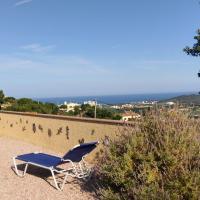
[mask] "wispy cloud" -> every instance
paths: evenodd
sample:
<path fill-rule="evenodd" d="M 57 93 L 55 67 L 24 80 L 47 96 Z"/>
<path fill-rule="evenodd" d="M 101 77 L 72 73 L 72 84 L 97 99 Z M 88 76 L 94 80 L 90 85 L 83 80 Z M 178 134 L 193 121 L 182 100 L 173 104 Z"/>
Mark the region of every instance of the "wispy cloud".
<path fill-rule="evenodd" d="M 23 69 L 23 73 L 30 73 L 31 70 L 34 73 L 38 72 L 38 74 L 45 74 L 50 76 L 48 77 L 54 76 L 52 75 L 59 74 L 57 75 L 64 78 L 64 79 L 69 76 L 78 75 L 82 75 L 86 78 L 88 74 L 93 75 L 97 75 L 108 73 L 108 71 L 105 66 L 103 66 L 89 59 L 79 56 L 73 55 L 53 55 L 43 54 L 42 56 L 39 54 L 23 54 L 19 55 L 15 54 L 11 55 L 1 55 L 0 53 L 0 73 L 3 69 L 3 71 L 11 71 L 9 70 L 15 71 L 16 69 L 16 73 L 21 73 Z"/>
<path fill-rule="evenodd" d="M 111 46 L 112 49 L 116 49 L 120 47 L 122 45 L 118 44 L 113 44 L 115 45 Z"/>
<path fill-rule="evenodd" d="M 34 0 L 22 0 L 17 2 L 13 5 L 15 6 L 19 6 L 29 3 L 30 3 Z"/>
<path fill-rule="evenodd" d="M 37 43 L 32 44 L 26 45 L 19 47 L 24 50 L 33 52 L 38 53 L 42 53 L 47 52 L 55 48 L 55 45 L 45 45 L 47 46 L 43 45 Z"/>

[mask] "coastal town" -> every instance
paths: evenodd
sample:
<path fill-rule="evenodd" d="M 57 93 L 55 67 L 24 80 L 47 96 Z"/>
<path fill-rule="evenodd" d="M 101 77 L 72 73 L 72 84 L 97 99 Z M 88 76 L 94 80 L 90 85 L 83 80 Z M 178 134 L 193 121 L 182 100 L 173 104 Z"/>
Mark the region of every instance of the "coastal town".
<path fill-rule="evenodd" d="M 62 104 L 58 105 L 60 111 L 65 114 L 68 115 L 73 115 L 77 116 L 82 117 L 82 116 L 79 111 L 78 113 L 75 111 L 79 110 L 86 105 L 90 106 L 94 111 L 94 115 L 93 117 L 97 116 L 95 113 L 98 110 L 96 109 L 107 110 L 113 113 L 118 114 L 119 118 L 117 118 L 118 120 L 127 121 L 134 121 L 139 119 L 151 110 L 154 109 L 162 110 L 165 109 L 171 110 L 176 109 L 183 112 L 188 113 L 191 117 L 198 118 L 200 117 L 200 95 L 182 95 L 184 96 L 180 96 L 160 101 L 151 100 L 147 101 L 143 101 L 120 104 L 101 104 L 96 101 L 97 100 L 84 101 L 82 105 L 81 103 L 69 102 L 66 101 Z"/>
<path fill-rule="evenodd" d="M 140 119 L 143 111 L 151 108 L 158 102 L 156 101 L 145 101 L 134 103 L 116 104 L 114 105 L 100 104 L 96 101 L 92 100 L 88 101 L 84 101 L 83 104 L 71 102 L 66 102 L 66 100 L 63 104 L 59 105 L 58 106 L 60 111 L 65 113 L 66 114 L 73 114 L 77 110 L 81 110 L 81 106 L 82 107 L 85 105 L 87 105 L 94 108 L 94 112 L 96 112 L 97 108 L 100 109 L 109 110 L 110 112 L 118 114 L 120 118 L 118 118 L 119 120 L 126 121 L 132 121 L 138 119 Z M 77 115 L 80 116 L 82 115 Z"/>
<path fill-rule="evenodd" d="M 152 110 L 161 110 L 165 109 L 170 110 L 177 109 L 183 112 L 187 113 L 192 117 L 199 118 L 200 114 L 200 95 L 186 95 L 170 98 L 172 99 L 166 99 L 159 101 L 154 100 L 125 103 L 112 104 L 100 103 L 96 100 L 87 100 L 82 102 L 82 103 L 74 101 L 65 101 L 61 104 L 56 105 L 56 104 L 49 102 L 41 102 L 26 98 L 22 98 L 18 99 L 11 97 L 5 96 L 3 91 L 1 89 L 0 94 L 1 109 L 7 111 L 12 111 L 25 112 L 39 114 L 54 114 L 58 115 L 78 117 L 87 118 L 91 118 L 104 119 L 126 121 L 136 121 L 141 119 L 147 113 Z"/>

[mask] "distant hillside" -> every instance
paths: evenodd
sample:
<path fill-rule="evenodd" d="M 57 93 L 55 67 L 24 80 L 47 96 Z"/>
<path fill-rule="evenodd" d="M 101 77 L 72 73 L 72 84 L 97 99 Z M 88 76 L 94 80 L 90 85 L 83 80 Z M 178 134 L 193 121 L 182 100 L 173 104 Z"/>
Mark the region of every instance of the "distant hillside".
<path fill-rule="evenodd" d="M 190 104 L 200 105 L 200 95 L 196 95 L 194 94 L 192 95 L 184 95 L 172 98 L 165 100 L 160 101 L 159 103 L 173 102 L 177 102 L 185 104 L 187 104 L 192 105 Z"/>

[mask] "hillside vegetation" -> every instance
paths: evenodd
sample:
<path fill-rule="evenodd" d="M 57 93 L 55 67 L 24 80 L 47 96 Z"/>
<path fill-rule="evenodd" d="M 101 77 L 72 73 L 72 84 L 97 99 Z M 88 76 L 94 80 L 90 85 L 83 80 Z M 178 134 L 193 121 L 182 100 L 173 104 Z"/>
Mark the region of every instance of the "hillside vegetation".
<path fill-rule="evenodd" d="M 167 199 L 171 200 L 194 199 L 199 199 L 200 195 L 200 120 L 189 119 L 187 115 L 182 114 L 177 111 L 169 112 L 150 113 L 133 127 L 125 127 L 122 134 L 118 140 L 110 142 L 109 146 L 105 147 L 103 152 L 98 159 L 94 177 L 96 181 L 97 185 L 96 189 L 101 199 L 109 200 L 152 199 Z"/>
<path fill-rule="evenodd" d="M 186 104 L 189 105 L 193 104 L 196 105 L 200 105 L 200 95 L 196 95 L 194 94 L 192 95 L 184 95 L 176 97 L 161 101 L 158 103 L 173 102 L 178 102 L 182 104 Z"/>
<path fill-rule="evenodd" d="M 26 98 L 23 98 L 19 99 L 13 100 L 13 102 L 8 105 L 4 110 L 12 111 L 25 112 L 35 112 L 45 114 L 57 114 L 58 112 L 58 108 L 55 104 L 51 103 L 44 103 L 35 101 L 31 99 Z"/>

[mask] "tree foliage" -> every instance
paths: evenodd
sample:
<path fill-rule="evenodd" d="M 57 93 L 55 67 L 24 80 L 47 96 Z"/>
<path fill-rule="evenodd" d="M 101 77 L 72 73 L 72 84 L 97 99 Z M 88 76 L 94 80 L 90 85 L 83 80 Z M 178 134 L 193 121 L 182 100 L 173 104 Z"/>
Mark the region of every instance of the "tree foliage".
<path fill-rule="evenodd" d="M 15 103 L 16 101 L 17 100 L 13 97 L 5 97 L 4 99 L 4 103 Z"/>
<path fill-rule="evenodd" d="M 69 108 L 68 107 L 67 105 L 62 105 L 58 108 L 65 109 Z"/>
<path fill-rule="evenodd" d="M 71 116 L 79 116 L 83 117 L 94 118 L 95 112 L 95 107 L 88 104 L 83 104 L 80 106 L 75 106 L 74 109 L 66 113 L 61 113 L 63 114 Z M 107 119 L 120 120 L 122 117 L 119 112 L 115 112 L 117 111 L 109 108 L 96 107 L 96 117 L 100 119 Z"/>
<path fill-rule="evenodd" d="M 94 118 L 95 108 L 95 107 L 88 104 L 83 104 L 79 107 L 80 106 L 75 106 L 74 111 L 69 111 L 67 114 L 71 116 L 73 116 L 71 115 L 78 116 L 76 115 L 84 117 Z M 96 117 L 100 119 L 107 119 L 120 120 L 122 118 L 120 114 L 121 113 L 116 113 L 116 111 L 112 110 L 113 109 L 97 107 L 96 110 Z"/>
<path fill-rule="evenodd" d="M 0 103 L 1 105 L 4 101 L 4 97 L 5 97 L 3 90 L 0 90 Z"/>
<path fill-rule="evenodd" d="M 193 46 L 193 47 L 186 46 L 183 50 L 186 54 L 187 52 L 187 55 L 198 56 L 200 56 L 200 29 L 197 30 L 197 34 L 198 35 L 194 36 L 194 38 L 196 41 L 196 42 Z"/>

